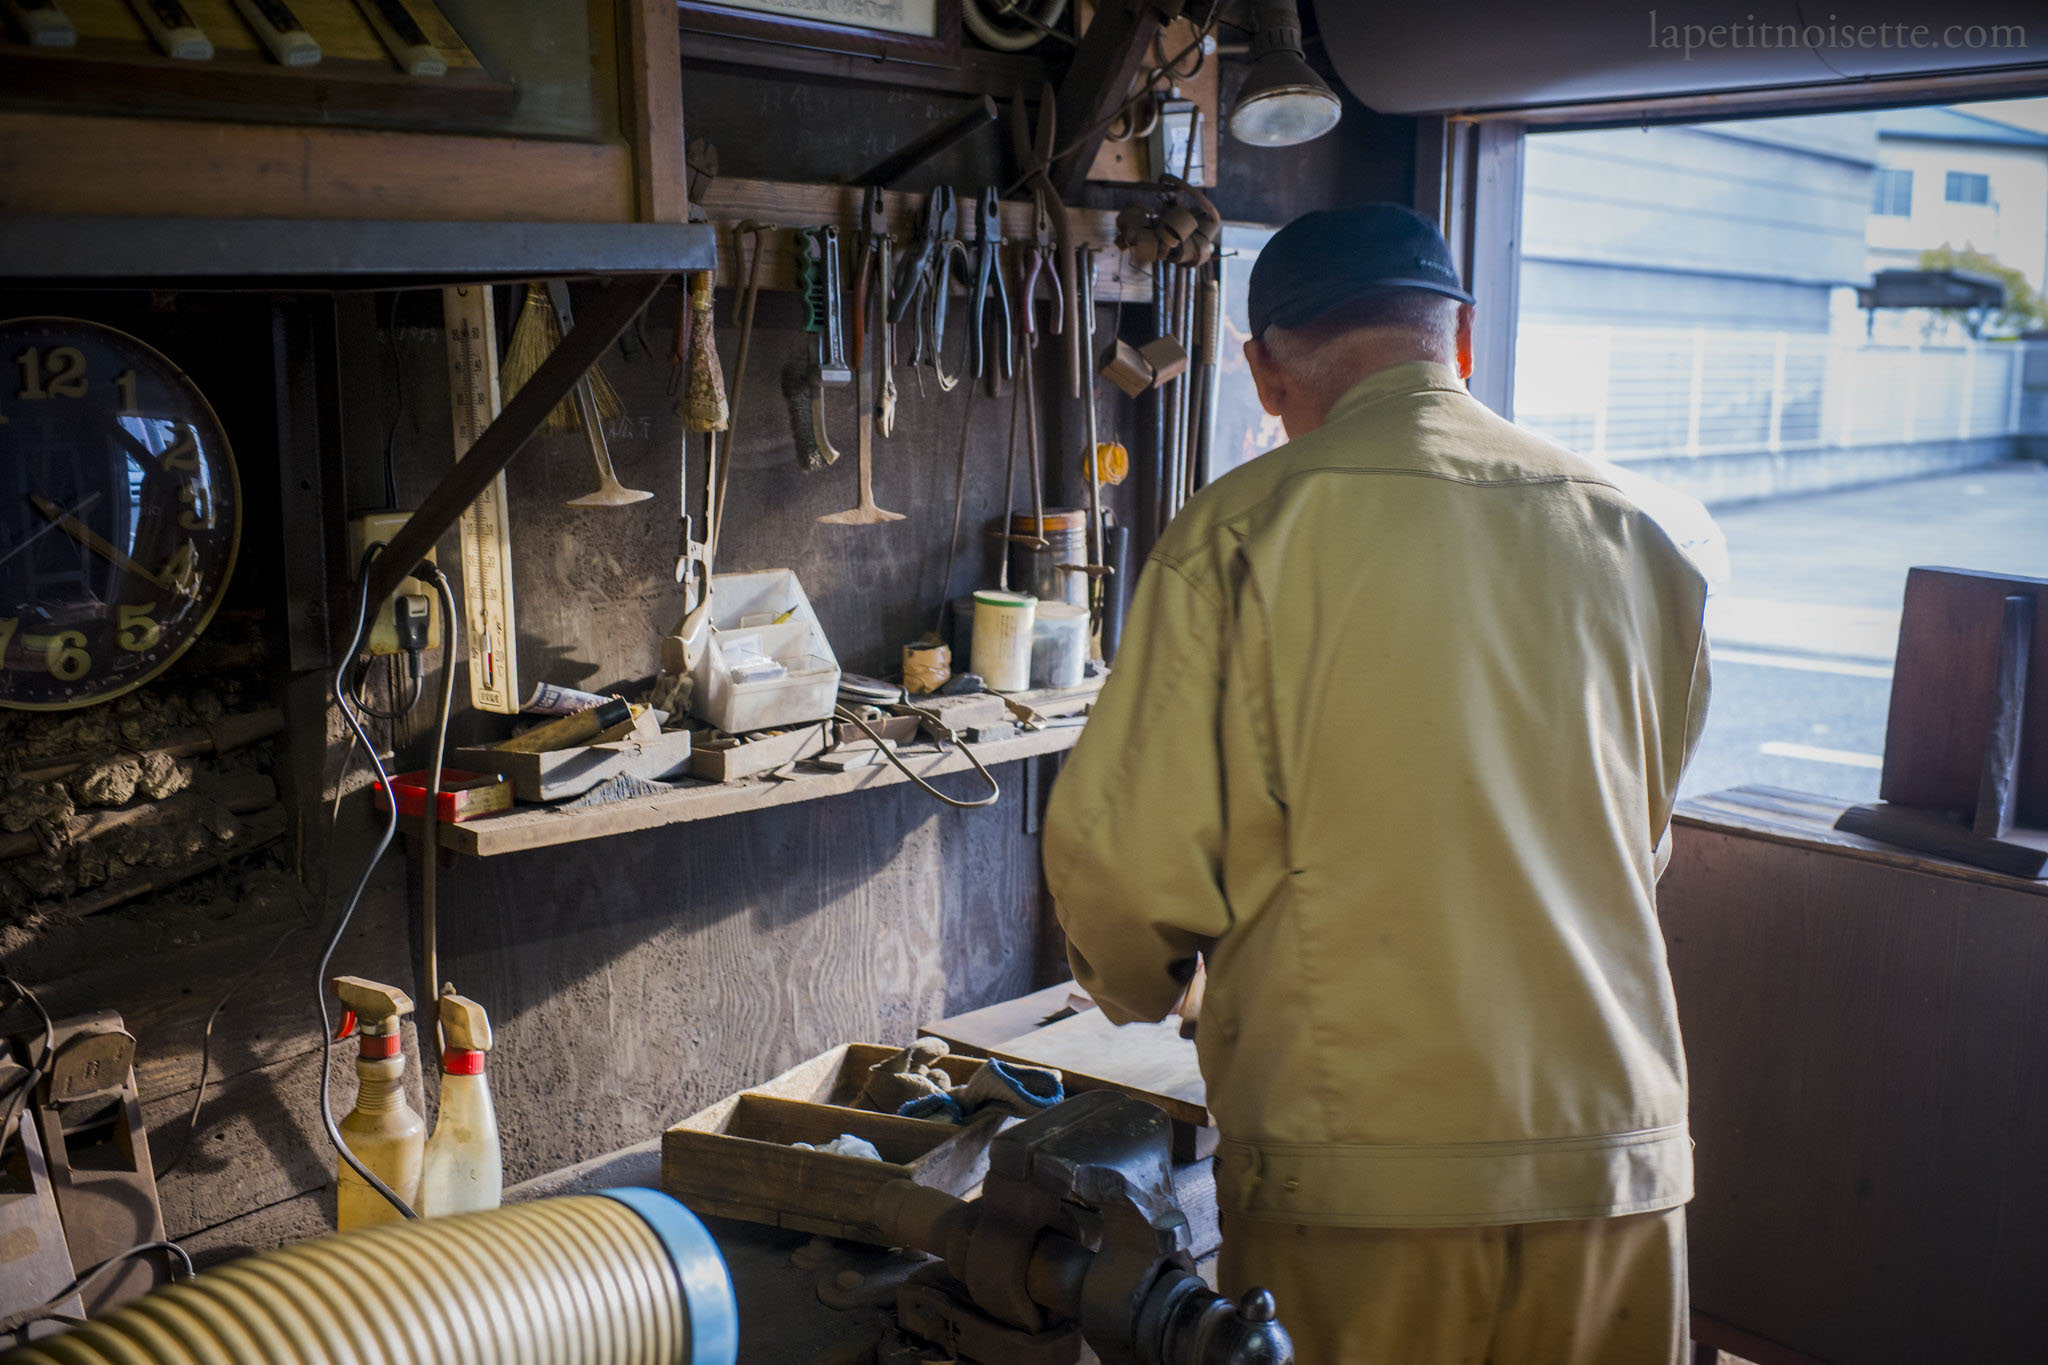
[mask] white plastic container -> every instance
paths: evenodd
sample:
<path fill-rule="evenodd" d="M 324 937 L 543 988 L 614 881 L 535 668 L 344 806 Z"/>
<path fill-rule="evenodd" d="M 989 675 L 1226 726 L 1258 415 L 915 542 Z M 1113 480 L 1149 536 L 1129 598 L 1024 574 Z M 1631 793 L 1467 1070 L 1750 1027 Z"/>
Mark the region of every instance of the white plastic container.
<path fill-rule="evenodd" d="M 1089 612 L 1087 608 L 1063 601 L 1040 601 L 1034 616 L 1030 670 L 1031 688 L 1071 688 L 1080 686 L 1085 677 L 1085 665 L 1089 652 Z"/>
<path fill-rule="evenodd" d="M 493 1041 L 487 1015 L 481 1006 L 449 988 L 439 997 L 439 1018 L 444 1041 L 439 1102 L 434 1130 L 426 1142 L 416 1208 L 423 1218 L 500 1207 L 502 1192 L 502 1162 L 499 1136 L 485 1063 Z"/>
<path fill-rule="evenodd" d="M 712 576 L 712 632 L 694 675 L 689 713 L 727 733 L 738 734 L 823 720 L 833 715 L 841 669 L 793 570 L 773 570 Z M 757 665 L 762 656 L 781 668 L 770 676 L 735 676 L 735 666 Z"/>
<path fill-rule="evenodd" d="M 972 644 L 972 670 L 981 675 L 989 689 L 998 692 L 1019 692 L 1029 688 L 1033 627 L 1038 600 L 1028 595 L 994 589 L 976 591 Z"/>

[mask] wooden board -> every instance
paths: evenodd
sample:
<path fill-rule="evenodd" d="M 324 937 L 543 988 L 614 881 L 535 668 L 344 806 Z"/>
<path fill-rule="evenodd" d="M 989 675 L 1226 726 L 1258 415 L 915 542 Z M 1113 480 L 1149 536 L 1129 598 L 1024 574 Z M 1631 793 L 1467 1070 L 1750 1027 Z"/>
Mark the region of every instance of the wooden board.
<path fill-rule="evenodd" d="M 679 775 L 691 764 L 692 734 L 686 730 L 663 731 L 650 713 L 641 713 L 633 733 L 615 742 L 583 745 L 541 753 L 525 753 L 494 747 L 460 748 L 448 757 L 449 766 L 477 772 L 494 772 L 511 780 L 519 802 L 551 802 L 578 796 L 620 775 L 661 781 Z"/>
<path fill-rule="evenodd" d="M 1676 827 L 1736 834 L 1797 847 L 1824 848 L 1838 856 L 1898 868 L 1926 871 L 1952 880 L 1971 881 L 2004 889 L 2024 890 L 2031 885 L 2048 896 L 2048 885 L 2020 881 L 1982 868 L 1888 844 L 1834 827 L 1846 806 L 1841 800 L 1761 786 L 1730 789 L 1680 802 L 1673 816 Z"/>
<path fill-rule="evenodd" d="M 1975 810 L 1991 716 L 2005 596 L 2032 595 L 2036 606 L 2028 701 L 2022 725 L 2017 820 L 2023 826 L 2048 827 L 2048 579 L 1998 575 L 1924 566 L 1909 571 L 1888 717 L 1880 795 L 1886 801 L 1968 813 Z"/>
<path fill-rule="evenodd" d="M 633 161 L 623 145 L 496 137 L 467 137 L 393 131 L 0 112 L 0 210 L 10 214 L 76 214 L 489 221 L 630 222 L 634 213 Z"/>
<path fill-rule="evenodd" d="M 1193 78 L 1174 84 L 1180 98 L 1190 100 L 1201 108 L 1201 168 L 1207 172 L 1195 183 L 1212 186 L 1217 182 L 1220 122 L 1220 63 L 1213 53 L 1202 60 Z M 1157 179 L 1151 164 L 1150 138 L 1116 141 L 1104 140 L 1090 166 L 1088 177 L 1090 181 L 1128 183 Z M 1146 56 L 1148 70 L 1187 47 L 1196 33 L 1190 20 L 1177 19 L 1166 25 Z M 1095 6 L 1083 0 L 1083 29 Z M 1179 176 L 1180 165 L 1166 168 Z M 1191 56 L 1182 62 L 1183 69 L 1195 57 Z"/>
<path fill-rule="evenodd" d="M 1876 857 L 1837 842 L 1683 821 L 1658 896 L 1689 1063 L 1698 1196 L 1688 1209 L 1693 1305 L 1703 1314 L 1821 1360 L 1871 1365 L 2034 1359 L 2048 1333 L 2048 1302 L 2038 1289 L 2048 1259 L 2048 1100 L 2047 889 L 1924 858 Z"/>
<path fill-rule="evenodd" d="M 1194 1040 L 1180 1038 L 1178 1017 L 1159 1023 L 1112 1024 L 1098 1008 L 1080 1013 L 990 1049 L 994 1056 L 1060 1069 L 1067 1077 L 1070 1092 L 1109 1087 L 1156 1104 L 1177 1120 L 1202 1127 L 1210 1123 Z"/>
<path fill-rule="evenodd" d="M 701 1214 L 735 1218 L 836 1237 L 888 1244 L 871 1220 L 875 1196 L 885 1184 L 902 1179 L 964 1197 L 979 1184 L 987 1168 L 987 1148 L 1001 1125 L 995 1115 L 961 1126 L 805 1102 L 756 1093 L 741 1093 L 683 1122 L 662 1135 L 662 1187 Z M 798 1149 L 793 1143 L 823 1144 L 845 1133 L 861 1137 L 878 1148 L 882 1161 Z"/>
<path fill-rule="evenodd" d="M 918 1033 L 943 1040 L 951 1047 L 983 1055 L 1011 1040 L 1048 1025 L 1054 1015 L 1094 1006 L 1078 985 L 1068 980 L 1019 997 L 922 1025 Z"/>
<path fill-rule="evenodd" d="M 725 816 L 907 782 L 896 766 L 885 763 L 843 772 L 802 773 L 785 781 L 761 779 L 740 783 L 690 783 L 670 792 L 583 809 L 518 811 L 469 822 L 441 826 L 442 847 L 477 857 L 488 857 Z M 983 763 L 990 765 L 1066 750 L 1078 741 L 1079 729 L 1047 730 L 975 748 Z M 904 753 L 904 762 L 923 778 L 968 771 L 972 765 L 957 747 L 942 752 Z"/>

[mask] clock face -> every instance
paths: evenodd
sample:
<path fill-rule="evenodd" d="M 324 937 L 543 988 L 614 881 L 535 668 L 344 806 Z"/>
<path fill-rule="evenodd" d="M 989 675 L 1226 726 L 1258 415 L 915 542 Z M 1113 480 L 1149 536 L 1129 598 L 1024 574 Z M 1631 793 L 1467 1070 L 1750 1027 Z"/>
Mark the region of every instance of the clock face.
<path fill-rule="evenodd" d="M 134 337 L 86 320 L 40 317 L 0 321 L 0 707 L 48 711 L 84 706 L 124 693 L 160 673 L 190 645 L 211 618 L 226 588 L 238 547 L 241 509 L 237 475 L 225 433 L 197 386 L 166 358 Z"/>

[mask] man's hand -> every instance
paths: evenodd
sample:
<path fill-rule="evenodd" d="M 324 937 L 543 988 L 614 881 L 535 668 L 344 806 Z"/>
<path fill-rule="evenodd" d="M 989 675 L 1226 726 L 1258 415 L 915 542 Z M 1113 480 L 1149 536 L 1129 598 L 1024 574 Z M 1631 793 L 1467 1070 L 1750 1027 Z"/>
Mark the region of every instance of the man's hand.
<path fill-rule="evenodd" d="M 1182 1019 L 1178 1033 L 1185 1039 L 1195 1039 L 1206 986 L 1206 969 L 1204 960 L 1198 957 L 1195 971 L 1175 1011 Z"/>

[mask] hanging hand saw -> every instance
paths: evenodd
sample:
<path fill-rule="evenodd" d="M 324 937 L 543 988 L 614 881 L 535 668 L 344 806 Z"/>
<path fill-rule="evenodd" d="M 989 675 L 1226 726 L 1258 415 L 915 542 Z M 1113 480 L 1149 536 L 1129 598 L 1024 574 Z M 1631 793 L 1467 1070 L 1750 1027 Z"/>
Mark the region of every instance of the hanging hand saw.
<path fill-rule="evenodd" d="M 513 715 L 520 707 L 515 650 L 514 603 L 506 481 L 501 471 L 464 512 L 459 522 L 471 703 L 477 709 Z M 443 300 L 455 458 L 462 458 L 500 410 L 499 368 L 490 287 L 486 285 L 444 286 Z"/>

